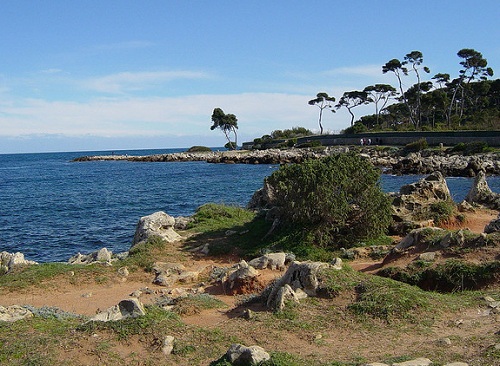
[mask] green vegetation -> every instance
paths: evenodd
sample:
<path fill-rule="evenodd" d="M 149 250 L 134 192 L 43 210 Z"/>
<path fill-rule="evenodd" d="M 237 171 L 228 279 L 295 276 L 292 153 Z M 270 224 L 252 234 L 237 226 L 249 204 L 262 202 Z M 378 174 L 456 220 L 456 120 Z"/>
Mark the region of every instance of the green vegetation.
<path fill-rule="evenodd" d="M 262 137 L 254 139 L 252 148 L 255 150 L 265 149 L 271 146 L 275 146 L 279 148 L 288 148 L 293 147 L 296 143 L 298 137 L 302 137 L 309 136 L 313 135 L 313 132 L 303 127 L 293 127 L 292 129 L 278 130 L 272 131 L 270 135 L 263 135 Z"/>
<path fill-rule="evenodd" d="M 450 152 L 460 152 L 464 155 L 472 155 L 481 153 L 485 153 L 493 151 L 493 148 L 489 147 L 487 143 L 483 141 L 478 141 L 474 142 L 464 143 L 459 143 L 452 148 L 451 148 Z"/>
<path fill-rule="evenodd" d="M 417 152 L 428 148 L 428 144 L 426 139 L 424 138 L 422 138 L 418 140 L 407 144 L 406 146 L 405 144 L 404 151 L 407 152 Z"/>
<path fill-rule="evenodd" d="M 192 146 L 186 151 L 189 152 L 211 152 L 212 150 L 211 148 L 204 146 Z"/>
<path fill-rule="evenodd" d="M 315 160 L 309 160 L 301 164 L 284 165 L 265 180 L 272 187 L 275 200 L 274 204 L 279 208 L 281 217 L 285 224 L 301 228 L 312 235 L 316 244 L 321 247 L 338 248 L 346 245 L 351 246 L 359 240 L 374 238 L 383 234 L 391 221 L 390 210 L 390 200 L 381 190 L 379 183 L 380 172 L 367 160 L 355 154 L 340 154 L 329 157 Z"/>
<path fill-rule="evenodd" d="M 446 292 L 452 292 L 468 290 L 476 290 L 484 287 L 498 279 L 500 274 L 500 263 L 496 261 L 480 264 L 471 263 L 455 259 L 451 259 L 441 264 L 431 266 L 429 263 L 418 261 L 404 268 L 388 267 L 378 272 L 378 274 L 392 279 L 420 287 L 427 290 Z"/>
<path fill-rule="evenodd" d="M 448 222 L 453 218 L 456 212 L 456 204 L 452 201 L 441 201 L 430 204 L 430 217 L 434 222 L 437 225 Z"/>
<path fill-rule="evenodd" d="M 211 119 L 213 124 L 210 129 L 212 130 L 216 129 L 220 129 L 224 134 L 227 140 L 226 148 L 233 150 L 237 148 L 237 134 L 236 130 L 238 129 L 237 119 L 234 114 L 225 114 L 221 108 L 215 108 L 212 115 Z M 231 140 L 230 135 L 232 132 L 234 135 L 234 141 Z"/>
<path fill-rule="evenodd" d="M 118 321 L 102 322 L 96 322 L 92 321 L 83 323 L 76 328 L 79 331 L 92 334 L 100 330 L 106 330 L 110 331 L 115 335 L 117 340 L 127 340 L 134 336 L 140 335 L 153 342 L 157 339 L 162 339 L 165 333 L 174 329 L 178 330 L 184 327 L 178 315 L 172 312 L 164 310 L 156 306 L 146 306 L 146 315 L 134 318 L 126 318 Z"/>
<path fill-rule="evenodd" d="M 190 315 L 199 314 L 202 310 L 222 308 L 227 307 L 225 303 L 208 294 L 198 294 L 196 295 L 190 295 L 179 299 L 175 304 L 172 311 L 180 315 Z"/>
<path fill-rule="evenodd" d="M 45 282 L 56 278 L 63 277 L 70 283 L 75 284 L 88 281 L 90 279 L 94 280 L 98 278 L 102 281 L 107 282 L 107 270 L 102 266 L 97 265 L 93 266 L 73 265 L 62 263 L 42 263 L 42 264 L 27 266 L 22 266 L 14 268 L 14 270 L 6 274 L 0 276 L 0 288 L 10 291 L 15 291 L 27 288 L 34 284 L 43 287 Z"/>
<path fill-rule="evenodd" d="M 157 253 L 165 249 L 165 241 L 160 237 L 155 236 L 151 236 L 145 241 L 138 243 L 132 247 L 129 251 L 129 256 L 120 264 L 123 266 L 129 266 L 132 270 L 137 269 L 143 269 L 148 272 L 152 271 L 153 264 L 157 259 Z"/>

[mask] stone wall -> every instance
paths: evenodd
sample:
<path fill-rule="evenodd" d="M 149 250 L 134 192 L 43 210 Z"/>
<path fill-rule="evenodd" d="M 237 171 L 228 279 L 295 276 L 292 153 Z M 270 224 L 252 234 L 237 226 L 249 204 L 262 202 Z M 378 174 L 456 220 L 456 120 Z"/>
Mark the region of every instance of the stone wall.
<path fill-rule="evenodd" d="M 316 141 L 320 141 L 323 146 L 348 145 L 360 145 L 360 139 L 371 139 L 373 145 L 391 145 L 402 146 L 420 139 L 425 138 L 430 146 L 437 146 L 441 143 L 445 146 L 452 146 L 461 142 L 465 143 L 477 141 L 484 141 L 490 146 L 500 146 L 500 131 L 445 131 L 443 132 L 386 132 L 374 133 L 352 134 L 324 135 L 316 135 L 302 138 L 298 138 L 297 143 L 300 144 Z M 243 144 L 246 149 L 251 148 L 253 143 L 249 142 Z"/>

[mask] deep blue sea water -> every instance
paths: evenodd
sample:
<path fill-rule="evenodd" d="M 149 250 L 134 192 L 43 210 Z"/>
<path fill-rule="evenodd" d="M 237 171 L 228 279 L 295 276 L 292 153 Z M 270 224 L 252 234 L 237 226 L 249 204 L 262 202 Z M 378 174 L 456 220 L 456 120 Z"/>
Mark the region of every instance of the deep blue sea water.
<path fill-rule="evenodd" d="M 0 154 L 0 251 L 23 252 L 27 259 L 43 262 L 52 261 L 65 261 L 78 252 L 87 253 L 106 247 L 114 252 L 129 250 L 139 217 L 161 210 L 173 216 L 191 216 L 200 205 L 210 202 L 246 205 L 255 190 L 261 187 L 265 177 L 277 169 L 276 165 L 209 164 L 202 162 L 145 163 L 120 161 L 70 162 L 73 158 L 85 155 L 109 154 L 110 152 L 75 152 L 71 153 Z M 398 191 L 401 185 L 417 181 L 422 176 L 395 176 L 383 175 L 381 183 L 384 191 Z M 473 180 L 467 178 L 447 178 L 448 185 L 456 201 L 463 200 Z M 169 149 L 165 150 L 149 150 L 117 151 L 118 154 L 143 155 L 181 151 L 185 149 Z M 488 179 L 491 190 L 500 192 L 500 177 L 492 177 Z"/>

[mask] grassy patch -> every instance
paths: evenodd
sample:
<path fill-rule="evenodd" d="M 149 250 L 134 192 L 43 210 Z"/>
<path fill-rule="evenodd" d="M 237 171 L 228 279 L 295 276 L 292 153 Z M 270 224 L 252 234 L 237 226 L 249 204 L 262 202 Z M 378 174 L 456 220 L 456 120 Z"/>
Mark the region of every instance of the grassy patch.
<path fill-rule="evenodd" d="M 44 281 L 48 281 L 63 276 L 67 279 L 69 283 L 77 284 L 82 281 L 101 276 L 101 280 L 106 277 L 107 269 L 99 265 L 88 266 L 80 265 L 73 265 L 62 263 L 45 263 L 41 264 L 28 266 L 21 266 L 6 274 L 0 276 L 0 288 L 10 291 L 15 291 L 33 286 L 42 286 Z"/>
<path fill-rule="evenodd" d="M 202 310 L 215 309 L 227 307 L 225 303 L 212 296 L 208 294 L 198 294 L 196 295 L 191 295 L 178 299 L 175 304 L 172 310 L 176 313 L 182 315 L 192 315 L 201 313 Z"/>
<path fill-rule="evenodd" d="M 0 322 L 0 364 L 5 365 L 51 365 L 58 364 L 57 359 L 57 353 L 59 349 L 63 349 L 67 347 L 69 342 L 66 336 L 76 325 L 81 320 L 75 319 L 68 319 L 62 320 L 54 318 L 44 318 L 36 316 L 30 319 L 13 323 L 8 323 Z"/>
<path fill-rule="evenodd" d="M 99 330 L 108 330 L 113 332 L 116 336 L 118 340 L 125 340 L 134 335 L 139 335 L 149 337 L 153 341 L 161 339 L 167 330 L 181 328 L 182 324 L 178 315 L 172 312 L 164 310 L 155 306 L 146 306 L 146 315 L 135 318 L 126 318 L 118 321 L 102 322 L 87 322 L 79 326 L 77 329 L 91 334 Z"/>
<path fill-rule="evenodd" d="M 426 290 L 446 292 L 451 292 L 480 289 L 485 287 L 497 279 L 500 273 L 500 262 L 496 261 L 479 264 L 471 263 L 454 259 L 434 266 L 419 262 L 415 262 L 404 268 L 389 267 L 379 271 L 379 275 L 409 284 L 418 286 Z"/>
<path fill-rule="evenodd" d="M 158 253 L 164 251 L 166 247 L 166 242 L 161 237 L 157 236 L 152 236 L 146 240 L 135 245 L 129 250 L 129 255 L 124 261 L 120 262 L 120 266 L 126 266 L 132 269 L 140 268 L 145 270 L 151 273 L 153 265 L 158 259 Z"/>

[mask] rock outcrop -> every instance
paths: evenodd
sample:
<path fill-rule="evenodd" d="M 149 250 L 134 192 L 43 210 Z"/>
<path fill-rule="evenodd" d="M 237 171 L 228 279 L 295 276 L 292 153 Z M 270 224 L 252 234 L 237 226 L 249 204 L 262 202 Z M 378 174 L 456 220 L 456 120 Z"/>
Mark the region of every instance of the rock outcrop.
<path fill-rule="evenodd" d="M 200 272 L 194 271 L 190 271 L 186 270 L 185 266 L 179 263 L 157 262 L 153 266 L 153 271 L 155 274 L 155 278 L 153 281 L 153 283 L 158 285 L 167 287 L 172 286 L 176 283 L 190 283 L 195 281 L 198 279 Z"/>
<path fill-rule="evenodd" d="M 13 267 L 17 266 L 30 265 L 38 264 L 37 262 L 25 259 L 23 253 L 18 252 L 14 253 L 11 253 L 4 251 L 0 253 L 0 272 L 6 272 L 10 271 Z"/>
<path fill-rule="evenodd" d="M 0 306 L 0 322 L 13 322 L 27 318 L 32 317 L 33 313 L 24 307 L 17 305 L 14 305 L 6 307 Z"/>
<path fill-rule="evenodd" d="M 144 308 L 143 304 L 136 298 L 129 298 L 121 301 L 116 305 L 107 309 L 106 311 L 98 313 L 98 314 L 90 319 L 90 321 L 100 321 L 104 322 L 113 321 L 117 321 L 126 318 L 131 317 L 135 318 L 146 314 Z"/>
<path fill-rule="evenodd" d="M 263 283 L 259 279 L 260 273 L 253 267 L 249 265 L 246 261 L 242 260 L 229 272 L 226 275 L 223 285 L 226 293 L 233 295 L 240 294 L 246 294 L 255 293 L 262 290 L 264 287 Z"/>
<path fill-rule="evenodd" d="M 472 186 L 465 199 L 468 202 L 472 204 L 479 204 L 493 209 L 500 210 L 500 194 L 492 192 L 487 183 L 485 173 L 481 170 L 476 177 Z"/>
<path fill-rule="evenodd" d="M 253 346 L 247 347 L 243 345 L 239 344 L 232 344 L 226 353 L 225 358 L 233 365 L 239 365 L 243 366 L 254 365 L 258 365 L 265 361 L 270 360 L 270 355 L 261 347 L 257 346 Z"/>
<path fill-rule="evenodd" d="M 256 269 L 264 269 L 268 268 L 272 270 L 285 270 L 285 264 L 294 260 L 295 260 L 295 256 L 292 254 L 281 252 L 276 253 L 268 253 L 260 257 L 253 259 L 247 263 Z"/>
<path fill-rule="evenodd" d="M 437 171 L 414 183 L 406 185 L 401 187 L 399 193 L 392 193 L 393 218 L 394 220 L 393 231 L 400 234 L 404 233 L 409 229 L 425 226 L 430 226 L 430 223 L 419 221 L 428 213 L 431 204 L 444 201 L 452 201 L 451 195 L 445 179 L 441 173 Z"/>
<path fill-rule="evenodd" d="M 475 177 L 481 169 L 488 174 L 500 175 L 500 161 L 496 153 L 486 153 L 469 156 L 459 154 L 426 150 L 407 154 L 401 149 L 377 149 L 373 147 L 364 147 L 361 151 L 374 165 L 383 169 L 390 174 L 429 174 L 437 170 L 448 176 L 456 176 Z M 250 151 L 233 151 L 193 153 L 187 152 L 141 156 L 116 155 L 102 156 L 85 156 L 74 159 L 74 161 L 121 160 L 144 162 L 170 162 L 193 161 L 205 161 L 211 163 L 269 164 L 300 163 L 307 159 L 315 159 L 338 153 L 344 153 L 350 149 L 343 146 L 339 147 L 330 146 L 321 151 L 304 148 L 283 150 L 273 149 Z"/>
<path fill-rule="evenodd" d="M 332 267 L 328 263 L 320 262 L 302 262 L 294 261 L 289 267 L 283 276 L 273 284 L 267 299 L 267 308 L 275 310 L 282 310 L 287 298 L 295 301 L 308 296 L 315 296 L 323 290 L 321 280 L 318 273 L 323 269 Z"/>
<path fill-rule="evenodd" d="M 133 241 L 132 247 L 137 244 L 153 236 L 156 236 L 168 242 L 174 242 L 180 240 L 181 236 L 173 230 L 176 223 L 175 218 L 162 211 L 159 211 L 147 216 L 141 217 L 137 225 Z"/>
<path fill-rule="evenodd" d="M 490 233 L 499 232 L 500 232 L 500 214 L 497 218 L 491 221 L 485 227 L 484 232 L 488 234 Z"/>
<path fill-rule="evenodd" d="M 68 261 L 69 264 L 86 264 L 86 265 L 98 263 L 101 264 L 111 265 L 112 259 L 112 252 L 105 248 L 101 248 L 100 250 L 93 252 L 89 254 L 84 254 L 78 253 L 70 258 Z"/>

